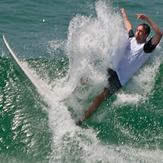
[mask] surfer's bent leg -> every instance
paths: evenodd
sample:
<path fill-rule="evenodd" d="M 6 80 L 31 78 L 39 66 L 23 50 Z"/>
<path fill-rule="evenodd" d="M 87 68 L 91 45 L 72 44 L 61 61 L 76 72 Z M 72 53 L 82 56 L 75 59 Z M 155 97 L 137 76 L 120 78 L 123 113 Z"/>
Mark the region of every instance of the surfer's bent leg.
<path fill-rule="evenodd" d="M 122 87 L 119 80 L 117 75 L 116 72 L 111 69 L 106 70 L 108 71 L 108 86 L 105 88 L 104 89 L 102 93 L 97 96 L 94 100 L 92 104 L 87 111 L 85 111 L 83 120 L 82 121 L 78 121 L 76 124 L 79 126 L 81 126 L 82 123 L 92 116 L 97 109 L 104 100 L 108 97 L 108 98 L 110 97 L 117 91 Z"/>
<path fill-rule="evenodd" d="M 93 114 L 101 104 L 106 98 L 108 94 L 109 93 L 107 89 L 105 88 L 102 93 L 97 96 L 94 100 L 92 104 L 88 110 L 84 113 L 84 121 L 91 117 Z"/>
<path fill-rule="evenodd" d="M 76 124 L 76 125 L 81 126 L 82 123 L 92 116 L 97 109 L 100 105 L 106 98 L 107 97 L 109 92 L 108 93 L 108 89 L 105 88 L 102 93 L 97 96 L 94 100 L 92 104 L 87 111 L 85 111 L 83 120 L 82 121 L 78 121 Z"/>

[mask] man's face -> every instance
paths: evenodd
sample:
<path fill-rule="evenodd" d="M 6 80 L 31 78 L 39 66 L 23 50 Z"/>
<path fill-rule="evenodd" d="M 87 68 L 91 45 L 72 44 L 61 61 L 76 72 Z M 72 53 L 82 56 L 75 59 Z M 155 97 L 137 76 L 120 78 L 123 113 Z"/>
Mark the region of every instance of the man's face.
<path fill-rule="evenodd" d="M 136 31 L 135 36 L 137 43 L 142 43 L 146 42 L 146 40 L 149 34 L 146 33 L 144 28 L 141 24 L 140 27 L 139 25 Z"/>

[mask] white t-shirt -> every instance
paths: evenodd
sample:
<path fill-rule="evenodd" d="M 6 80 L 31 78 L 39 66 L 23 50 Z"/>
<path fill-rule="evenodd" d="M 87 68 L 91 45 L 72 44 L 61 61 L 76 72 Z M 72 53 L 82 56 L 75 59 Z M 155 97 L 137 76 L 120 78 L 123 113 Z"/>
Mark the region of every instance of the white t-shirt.
<path fill-rule="evenodd" d="M 151 54 L 149 53 L 145 53 L 143 49 L 145 43 L 138 44 L 136 41 L 135 37 L 131 37 L 133 38 L 129 38 L 128 41 L 125 42 L 125 49 L 124 51 L 124 46 L 122 52 L 119 48 L 117 51 L 119 54 L 120 50 L 123 54 L 118 64 L 114 68 L 117 74 L 119 79 L 122 86 L 126 84 L 128 80 L 132 77 L 134 73 L 138 71 L 138 70 L 149 58 Z"/>

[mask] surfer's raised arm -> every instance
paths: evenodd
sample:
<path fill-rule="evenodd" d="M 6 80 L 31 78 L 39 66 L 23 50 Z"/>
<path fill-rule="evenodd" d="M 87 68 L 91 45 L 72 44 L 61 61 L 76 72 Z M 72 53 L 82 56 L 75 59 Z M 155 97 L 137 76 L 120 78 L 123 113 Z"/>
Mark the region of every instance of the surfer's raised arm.
<path fill-rule="evenodd" d="M 127 16 L 124 8 L 121 8 L 120 11 L 121 11 L 123 16 L 125 29 L 127 30 L 128 33 L 131 29 L 132 31 L 132 25 Z"/>
<path fill-rule="evenodd" d="M 146 15 L 144 14 L 136 14 L 138 20 L 139 19 L 140 19 L 144 21 L 147 21 L 150 25 L 154 31 L 155 33 L 155 35 L 153 36 L 151 41 L 152 45 L 157 45 L 160 41 L 162 37 L 162 33 L 163 34 L 159 27 Z"/>

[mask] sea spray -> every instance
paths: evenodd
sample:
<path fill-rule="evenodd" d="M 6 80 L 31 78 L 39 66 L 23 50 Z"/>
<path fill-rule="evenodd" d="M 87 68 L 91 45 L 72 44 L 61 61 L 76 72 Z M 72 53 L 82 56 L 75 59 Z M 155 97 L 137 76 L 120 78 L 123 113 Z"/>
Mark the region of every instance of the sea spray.
<path fill-rule="evenodd" d="M 154 54 L 158 57 L 153 57 L 128 83 L 127 85 L 109 99 L 104 102 L 90 119 L 83 124 L 82 128 L 75 125 L 75 121 L 79 119 L 83 116 L 84 112 L 90 105 L 97 94 L 101 92 L 107 83 L 106 68 L 111 66 L 110 59 L 112 52 L 119 46 L 121 46 L 121 38 L 127 34 L 123 27 L 123 21 L 119 9 L 113 9 L 107 1 L 89 1 L 91 4 L 91 10 L 85 11 L 89 8 L 84 1 L 54 1 L 49 4 L 40 0 L 39 2 L 35 1 L 31 1 L 21 2 L 8 3 L 2 2 L 2 15 L 7 15 L 10 17 L 1 23 L 4 33 L 10 35 L 13 49 L 21 51 L 20 55 L 29 58 L 32 54 L 32 59 L 28 60 L 29 66 L 23 66 L 28 70 L 34 81 L 39 86 L 38 91 L 42 98 L 30 86 L 15 69 L 11 61 L 3 57 L 9 56 L 5 47 L 0 58 L 1 88 L 0 87 L 1 127 L 0 147 L 1 151 L 0 160 L 3 163 L 10 162 L 25 163 L 32 162 L 47 163 L 62 162 L 97 163 L 95 162 L 112 163 L 131 163 L 146 162 L 151 163 L 162 162 L 163 158 L 162 153 L 163 149 L 162 138 L 162 74 L 163 67 L 161 58 L 155 50 Z M 161 3 L 156 3 L 149 0 L 149 6 L 153 3 L 152 7 L 157 10 L 157 20 L 154 10 L 151 10 L 141 2 L 129 2 L 116 1 L 120 8 L 124 6 L 132 23 L 136 23 L 134 15 L 137 10 L 141 12 L 142 8 L 145 13 L 149 13 L 159 26 L 161 25 L 160 19 L 161 11 L 159 7 Z M 78 29 L 74 31 L 69 27 L 67 29 L 69 19 L 71 24 L 76 18 L 79 24 L 87 18 L 87 24 L 84 23 L 80 40 L 74 38 L 78 36 Z M 110 40 L 107 36 L 107 30 L 103 30 L 102 26 L 107 29 L 105 19 L 108 20 L 108 26 L 111 26 L 112 31 L 117 33 L 110 33 Z M 44 50 L 45 46 L 39 50 L 36 40 L 40 42 L 40 46 L 47 44 L 47 55 Z M 35 11 L 36 7 L 40 11 L 30 16 L 26 11 Z M 62 33 L 63 40 L 57 40 L 57 36 Z M 18 15 L 16 11 L 22 11 L 25 15 Z M 56 32 L 49 30 L 51 27 L 57 28 Z M 47 58 L 35 58 L 35 56 L 46 56 Z M 89 38 L 94 34 L 95 37 L 88 42 Z M 47 17 L 42 17 L 41 13 L 45 13 Z M 46 22 L 42 23 L 42 18 L 46 18 Z M 32 53 L 27 53 L 28 49 L 32 49 Z M 23 21 L 25 17 L 31 21 Z M 71 38 L 75 31 L 77 35 Z M 112 25 L 118 29 L 112 29 Z M 114 60 L 118 62 L 116 55 Z M 80 54 L 76 53 L 79 48 Z M 23 50 L 27 51 L 26 56 Z M 83 14 L 78 14 L 74 16 L 77 12 Z M 53 59 L 49 59 L 50 54 Z M 65 36 L 67 31 L 68 37 Z M 113 21 L 117 18 L 117 22 Z M 69 36 L 71 30 L 72 35 Z M 102 31 L 106 31 L 105 35 Z M 81 38 L 85 35 L 85 39 Z M 76 65 L 73 61 L 77 61 Z M 20 26 L 22 29 L 20 33 Z"/>
<path fill-rule="evenodd" d="M 103 90 L 107 83 L 106 69 L 111 66 L 111 56 L 113 51 L 119 46 L 123 46 L 122 40 L 126 37 L 126 33 L 123 27 L 123 21 L 119 14 L 114 11 L 105 1 L 98 1 L 95 5 L 96 16 L 90 15 L 91 16 L 76 15 L 70 22 L 68 30 L 68 36 L 65 51 L 69 59 L 69 68 L 67 76 L 63 79 L 58 81 L 58 83 L 53 90 L 58 92 L 59 96 L 55 97 L 53 102 L 49 111 L 49 122 L 53 132 L 53 140 L 51 162 L 55 162 L 59 161 L 64 162 L 122 162 L 130 162 L 145 161 L 152 162 L 156 160 L 160 160 L 159 158 L 151 156 L 149 160 L 150 151 L 147 150 L 143 151 L 136 150 L 136 148 L 122 146 L 125 144 L 131 144 L 127 141 L 135 140 L 136 147 L 139 143 L 139 139 L 133 134 L 138 131 L 133 132 L 134 128 L 128 129 L 127 122 L 126 122 L 125 127 L 120 124 L 119 118 L 116 110 L 109 113 L 113 116 L 113 123 L 108 119 L 106 110 L 98 123 L 103 124 L 108 123 L 110 128 L 107 128 L 107 126 L 98 128 L 102 131 L 95 132 L 92 128 L 86 129 L 77 128 L 74 124 L 76 120 L 82 118 L 84 110 L 88 108 L 95 96 Z M 142 91 L 139 92 L 140 88 L 138 90 L 135 95 L 132 91 L 130 84 L 125 87 L 127 88 L 117 93 L 117 100 L 108 108 L 116 108 L 123 103 L 129 105 L 133 106 L 133 103 L 137 105 L 142 98 L 152 89 L 152 85 L 148 84 L 151 87 L 144 87 L 145 94 L 142 95 Z M 121 147 L 115 147 L 111 141 L 109 146 L 109 137 L 106 140 L 108 141 L 107 145 L 104 145 L 102 139 L 98 140 L 101 136 L 105 141 L 105 135 L 114 130 L 112 133 L 118 136 L 116 141 Z M 153 75 L 160 65 L 156 63 L 156 69 L 151 70 L 152 65 L 141 70 L 139 74 L 148 74 L 150 70 Z M 136 82 L 141 79 L 136 86 L 134 86 L 135 89 L 143 83 L 142 76 L 137 75 L 132 79 L 131 83 Z M 154 84 L 154 79 L 146 81 Z M 160 152 L 159 150 L 155 153 L 159 156 Z M 120 56 L 113 56 L 118 60 Z M 83 84 L 80 79 L 85 79 Z M 58 102 L 54 100 L 57 98 Z M 103 132 L 106 133 L 102 136 Z M 129 87 L 129 93 L 127 90 Z M 133 153 L 139 153 L 136 155 Z M 142 152 L 142 158 L 140 156 Z"/>
<path fill-rule="evenodd" d="M 112 67 L 111 61 L 111 57 L 112 53 L 118 46 L 122 46 L 123 42 L 123 38 L 127 37 L 127 33 L 124 29 L 122 19 L 119 13 L 114 11 L 110 5 L 103 1 L 98 1 L 95 5 L 95 14 L 88 16 L 78 15 L 73 18 L 70 22 L 68 30 L 68 35 L 66 47 L 66 53 L 69 59 L 69 80 L 71 84 L 75 87 L 79 87 L 80 79 L 84 79 L 89 86 L 87 89 L 87 93 L 81 99 L 85 100 L 86 99 L 91 101 L 93 97 L 97 96 L 107 85 L 107 71 L 106 71 L 108 67 Z M 81 106 L 78 105 L 77 107 L 72 106 L 76 114 L 88 108 L 88 104 L 83 106 L 81 101 Z M 119 56 L 115 56 L 118 61 Z"/>
<path fill-rule="evenodd" d="M 142 98 L 142 94 L 139 87 L 136 95 L 132 91 L 135 87 L 131 89 L 130 82 L 126 87 L 117 94 L 117 100 L 110 105 L 104 107 L 104 113 L 97 122 L 102 126 L 95 130 L 93 126 L 86 129 L 80 128 L 74 124 L 76 120 L 82 118 L 84 110 L 87 109 L 96 95 L 101 92 L 107 83 L 106 69 L 111 66 L 111 54 L 117 47 L 122 45 L 122 39 L 127 35 L 123 28 L 122 19 L 118 13 L 114 12 L 110 5 L 107 5 L 103 0 L 96 3 L 95 9 L 97 16 L 90 16 L 88 17 L 80 15 L 75 16 L 70 22 L 66 43 L 60 44 L 61 46 L 66 45 L 65 52 L 69 60 L 69 68 L 67 74 L 62 78 L 55 79 L 55 81 L 50 85 L 38 78 L 36 74 L 31 71 L 33 75 L 33 81 L 37 86 L 38 91 L 42 96 L 48 105 L 46 109 L 49 120 L 49 126 L 52 132 L 52 142 L 51 147 L 52 151 L 50 156 L 50 162 L 128 162 L 147 161 L 149 162 L 160 161 L 159 156 L 161 152 L 160 150 L 156 151 L 156 155 L 149 158 L 151 151 L 147 149 L 145 150 L 134 148 L 134 145 L 139 147 L 139 142 L 143 141 L 144 137 L 137 131 L 135 126 L 130 124 L 133 120 L 132 114 L 124 112 L 125 108 L 121 109 L 123 104 L 127 103 L 126 107 L 130 106 L 130 111 L 135 115 L 134 108 L 131 109 L 133 103 L 137 105 Z M 159 68 L 159 63 L 157 59 L 154 71 L 151 69 L 152 65 L 146 67 L 140 71 L 140 74 L 153 74 Z M 138 82 L 137 86 L 141 86 L 142 83 L 145 82 L 141 75 L 137 74 L 133 77 L 132 82 Z M 147 84 L 152 87 L 144 87 L 145 93 L 150 91 L 154 85 Z M 147 81 L 148 82 L 154 83 L 154 79 L 150 80 L 153 75 Z M 114 135 L 116 136 L 116 141 L 109 138 Z M 107 112 L 105 110 L 107 107 L 112 109 Z M 82 77 L 84 79 L 84 83 L 80 82 Z M 130 143 L 131 139 L 135 141 L 135 143 Z M 128 119 L 124 120 L 127 113 Z M 29 68 L 24 64 L 27 70 Z M 142 120 L 145 119 L 142 114 Z M 114 144 L 119 144 L 119 146 L 115 146 Z M 53 41 L 54 44 L 59 42 Z M 141 123 L 137 123 L 137 125 L 141 125 Z M 97 114 L 96 117 L 99 119 Z"/>

